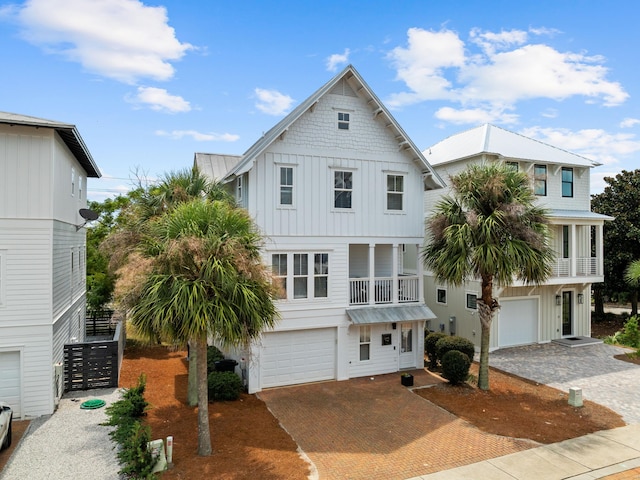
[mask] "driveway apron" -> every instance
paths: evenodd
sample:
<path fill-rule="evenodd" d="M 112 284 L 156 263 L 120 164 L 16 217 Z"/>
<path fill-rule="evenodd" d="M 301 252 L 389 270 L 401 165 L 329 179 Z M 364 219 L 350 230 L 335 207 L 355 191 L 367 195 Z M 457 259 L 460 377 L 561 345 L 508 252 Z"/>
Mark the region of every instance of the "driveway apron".
<path fill-rule="evenodd" d="M 542 383 L 566 392 L 572 387 L 581 388 L 583 399 L 592 401 L 607 407 L 622 415 L 624 421 L 630 424 L 640 423 L 640 402 L 638 402 L 638 386 L 640 382 L 640 366 L 616 359 L 614 355 L 631 352 L 629 350 L 605 344 L 589 345 L 569 348 L 552 342 L 551 343 L 501 349 L 491 353 L 489 361 L 490 366 Z"/>
<path fill-rule="evenodd" d="M 487 434 L 410 391 L 400 383 L 399 373 L 334 382 L 327 382 L 266 390 L 257 394 L 314 464 L 320 479 L 403 479 L 469 464 L 535 447 L 535 442 Z M 437 378 L 422 370 L 415 370 L 414 374 L 415 388 L 439 382 Z"/>

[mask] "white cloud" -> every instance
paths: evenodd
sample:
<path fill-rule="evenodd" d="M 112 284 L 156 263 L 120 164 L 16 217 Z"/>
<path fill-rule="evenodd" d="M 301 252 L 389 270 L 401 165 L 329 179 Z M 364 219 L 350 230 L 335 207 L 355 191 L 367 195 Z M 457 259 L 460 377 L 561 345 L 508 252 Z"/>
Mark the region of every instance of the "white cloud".
<path fill-rule="evenodd" d="M 622 128 L 630 128 L 635 126 L 636 125 L 640 124 L 640 119 L 632 118 L 625 118 L 620 124 L 621 129 Z"/>
<path fill-rule="evenodd" d="M 399 107 L 429 100 L 448 100 L 462 105 L 460 112 L 486 110 L 486 116 L 500 116 L 500 110 L 511 110 L 520 101 L 538 98 L 561 100 L 575 96 L 583 96 L 587 102 L 597 101 L 606 106 L 618 105 L 626 101 L 629 96 L 619 83 L 607 80 L 609 72 L 603 65 L 604 59 L 600 56 L 589 56 L 583 53 L 561 52 L 548 45 L 528 43 L 531 35 L 554 35 L 557 31 L 542 29 L 504 31 L 497 33 L 472 29 L 469 41 L 465 44 L 456 32 L 445 30 L 435 32 L 411 27 L 407 32 L 407 47 L 395 47 L 387 55 L 397 72 L 397 78 L 406 84 L 407 91 L 392 94 L 386 102 L 392 107 Z"/>
<path fill-rule="evenodd" d="M 332 72 L 336 71 L 338 66 L 349 62 L 350 49 L 346 48 L 343 54 L 333 54 L 327 58 L 327 70 Z"/>
<path fill-rule="evenodd" d="M 188 101 L 184 100 L 181 96 L 171 95 L 164 89 L 153 87 L 138 87 L 136 96 L 127 96 L 125 99 L 129 102 L 138 105 L 144 105 L 155 111 L 160 111 L 170 113 L 178 113 L 191 111 L 192 107 Z"/>
<path fill-rule="evenodd" d="M 601 129 L 586 129 L 575 131 L 567 129 L 559 129 L 536 127 L 532 127 L 520 131 L 523 135 L 540 140 L 551 145 L 573 152 L 594 160 L 605 165 L 618 164 L 620 160 L 640 151 L 640 142 L 634 134 L 624 133 L 609 133 Z"/>
<path fill-rule="evenodd" d="M 174 68 L 170 62 L 179 60 L 193 46 L 187 43 L 181 43 L 176 37 L 174 29 L 168 25 L 167 10 L 163 7 L 147 6 L 137 0 L 28 0 L 23 7 L 15 10 L 15 18 L 23 26 L 22 36 L 28 41 L 43 48 L 46 52 L 59 54 L 71 61 L 78 62 L 88 71 L 126 83 L 133 83 L 142 78 L 150 78 L 156 80 L 167 80 L 174 76 Z"/>
<path fill-rule="evenodd" d="M 275 90 L 269 90 L 257 88 L 254 91 L 257 98 L 256 108 L 264 113 L 271 115 L 282 115 L 288 113 L 294 101 L 290 96 L 281 93 Z"/>
<path fill-rule="evenodd" d="M 456 109 L 449 107 L 442 107 L 435 112 L 434 116 L 439 119 L 454 124 L 478 124 L 491 123 L 512 124 L 517 122 L 519 116 L 512 114 L 507 114 L 504 110 L 492 111 L 480 108 L 474 109 Z"/>
<path fill-rule="evenodd" d="M 159 136 L 162 136 L 177 140 L 187 137 L 189 137 L 196 141 L 212 141 L 233 142 L 237 141 L 240 137 L 239 135 L 226 133 L 221 134 L 217 133 L 204 133 L 193 130 L 174 130 L 170 132 L 162 130 L 158 130 L 154 133 Z"/>

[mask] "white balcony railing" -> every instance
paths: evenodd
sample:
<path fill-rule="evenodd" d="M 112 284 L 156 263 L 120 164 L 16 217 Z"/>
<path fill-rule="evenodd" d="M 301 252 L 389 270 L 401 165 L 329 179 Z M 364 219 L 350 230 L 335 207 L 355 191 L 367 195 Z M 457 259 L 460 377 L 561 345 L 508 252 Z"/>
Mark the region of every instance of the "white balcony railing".
<path fill-rule="evenodd" d="M 576 258 L 576 270 L 573 274 L 571 271 L 571 259 L 567 258 L 557 258 L 552 267 L 552 277 L 590 276 L 599 275 L 599 259 L 596 257 L 585 257 L 581 258 Z"/>
<path fill-rule="evenodd" d="M 589 276 L 598 275 L 598 257 L 588 257 L 586 258 L 577 258 L 577 262 L 576 266 L 577 270 L 577 276 Z"/>
<path fill-rule="evenodd" d="M 369 293 L 370 285 L 370 279 L 366 278 L 353 278 L 349 279 L 349 301 L 350 305 L 365 305 L 371 303 L 380 304 L 418 302 L 420 285 L 418 276 L 403 276 L 397 278 L 397 298 L 394 298 L 394 292 L 393 288 L 394 282 L 394 277 L 378 277 L 374 278 L 374 291 L 373 302 L 370 302 L 370 297 Z"/>
<path fill-rule="evenodd" d="M 566 277 L 570 276 L 570 260 L 565 258 L 558 258 L 552 267 L 552 276 L 557 277 Z"/>

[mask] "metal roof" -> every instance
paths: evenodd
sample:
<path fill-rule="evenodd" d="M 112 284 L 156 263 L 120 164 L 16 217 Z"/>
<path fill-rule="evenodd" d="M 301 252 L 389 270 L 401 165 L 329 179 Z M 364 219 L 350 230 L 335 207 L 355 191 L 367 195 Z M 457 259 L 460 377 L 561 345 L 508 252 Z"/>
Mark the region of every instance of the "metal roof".
<path fill-rule="evenodd" d="M 201 153 L 195 153 L 194 160 L 194 164 L 202 174 L 203 174 L 208 178 L 218 181 L 222 180 L 230 170 L 231 170 L 239 163 L 242 158 L 240 155 L 228 155 Z"/>
<path fill-rule="evenodd" d="M 312 108 L 319 99 L 330 91 L 343 78 L 352 85 L 359 96 L 363 96 L 371 106 L 376 118 L 384 120 L 386 125 L 394 130 L 395 136 L 399 138 L 399 143 L 410 153 L 413 160 L 420 168 L 425 178 L 425 187 L 431 189 L 444 187 L 445 183 L 435 171 L 417 147 L 366 83 L 351 64 L 335 76 L 299 105 L 266 133 L 243 154 L 242 159 L 232 170 L 228 172 L 223 181 L 231 180 L 235 176 L 243 174 L 250 170 L 257 157 L 261 154 L 298 119 L 308 110 Z"/>
<path fill-rule="evenodd" d="M 74 125 L 56 121 L 23 115 L 6 112 L 0 112 L 0 124 L 15 125 L 21 125 L 39 128 L 50 128 L 55 130 L 79 162 L 86 172 L 88 177 L 98 178 L 102 176 L 97 166 L 77 129 Z"/>
<path fill-rule="evenodd" d="M 420 321 L 438 318 L 425 304 L 421 305 L 411 305 L 383 306 L 350 308 L 345 311 L 354 324 L 371 324 L 388 323 L 410 321 Z"/>
<path fill-rule="evenodd" d="M 592 220 L 614 220 L 614 217 L 589 211 L 575 210 L 567 210 L 551 209 L 547 215 L 548 217 L 553 218 L 579 219 Z"/>
<path fill-rule="evenodd" d="M 453 135 L 437 143 L 424 151 L 424 155 L 433 166 L 465 159 L 483 154 L 493 155 L 506 160 L 517 160 L 531 162 L 592 167 L 600 165 L 599 163 L 584 157 L 525 136 L 490 124 L 484 125 L 462 132 Z"/>

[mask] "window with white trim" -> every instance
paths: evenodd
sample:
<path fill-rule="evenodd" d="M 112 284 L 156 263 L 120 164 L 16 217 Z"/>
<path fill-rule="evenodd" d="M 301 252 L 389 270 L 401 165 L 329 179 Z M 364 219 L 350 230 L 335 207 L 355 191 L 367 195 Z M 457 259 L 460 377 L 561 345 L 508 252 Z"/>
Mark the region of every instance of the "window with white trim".
<path fill-rule="evenodd" d="M 328 298 L 329 286 L 329 253 L 271 253 L 272 282 L 277 286 L 279 299 L 291 299 L 295 300 Z"/>
<path fill-rule="evenodd" d="M 349 113 L 342 112 L 338 112 L 338 129 L 343 130 L 349 130 L 350 117 Z"/>
<path fill-rule="evenodd" d="M 243 204 L 243 177 L 239 175 L 236 179 L 236 200 L 241 207 Z"/>
<path fill-rule="evenodd" d="M 370 360 L 371 331 L 371 325 L 361 325 L 359 328 L 359 361 L 366 361 Z"/>
<path fill-rule="evenodd" d="M 82 199 L 83 182 L 83 178 L 84 177 L 80 176 L 78 178 L 78 199 Z"/>
<path fill-rule="evenodd" d="M 293 206 L 293 190 L 294 186 L 293 181 L 293 175 L 294 171 L 293 167 L 280 167 L 279 170 L 279 205 L 284 206 Z"/>
<path fill-rule="evenodd" d="M 443 287 L 437 287 L 436 290 L 436 303 L 446 305 L 447 303 L 447 289 Z"/>
<path fill-rule="evenodd" d="M 573 168 L 563 167 L 561 171 L 562 179 L 562 197 L 573 197 L 573 182 L 574 184 Z"/>
<path fill-rule="evenodd" d="M 75 185 L 76 179 L 75 170 L 72 166 L 71 171 L 71 195 L 74 196 L 75 196 Z"/>
<path fill-rule="evenodd" d="M 353 178 L 353 172 L 349 171 L 334 171 L 334 207 L 341 209 L 352 209 Z"/>
<path fill-rule="evenodd" d="M 287 254 L 272 254 L 272 275 L 273 281 L 277 288 L 277 298 L 282 299 L 286 299 L 287 295 Z"/>
<path fill-rule="evenodd" d="M 477 310 L 477 294 L 473 293 L 466 293 L 466 308 L 470 310 Z"/>
<path fill-rule="evenodd" d="M 395 175 L 389 174 L 387 177 L 387 210 L 396 211 L 403 211 L 404 180 L 403 175 Z"/>

